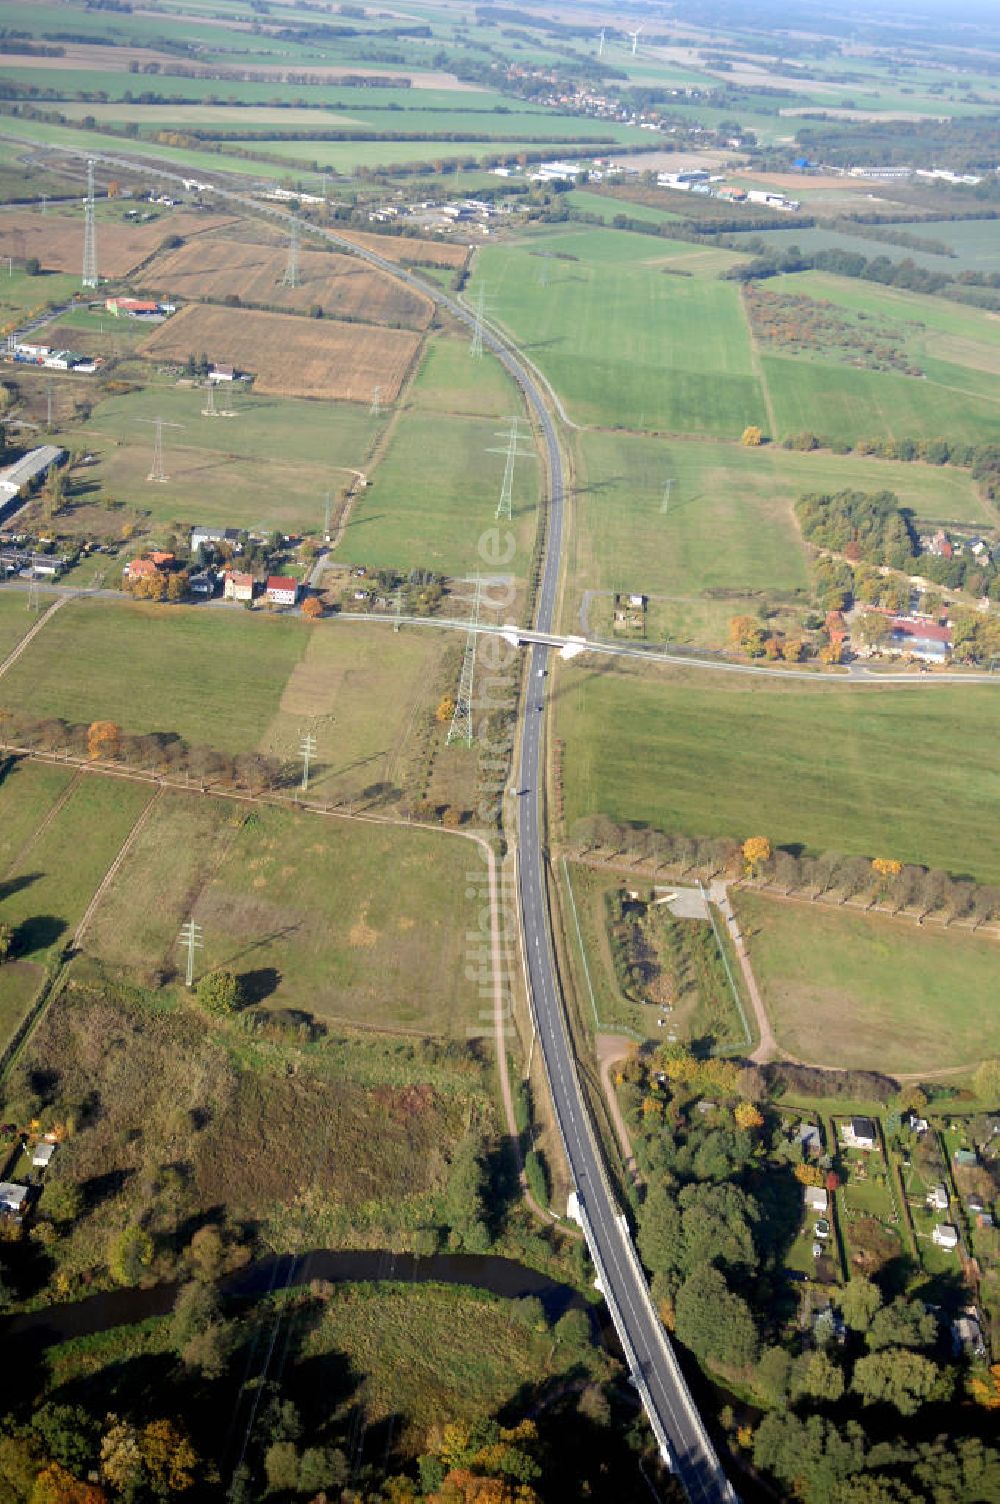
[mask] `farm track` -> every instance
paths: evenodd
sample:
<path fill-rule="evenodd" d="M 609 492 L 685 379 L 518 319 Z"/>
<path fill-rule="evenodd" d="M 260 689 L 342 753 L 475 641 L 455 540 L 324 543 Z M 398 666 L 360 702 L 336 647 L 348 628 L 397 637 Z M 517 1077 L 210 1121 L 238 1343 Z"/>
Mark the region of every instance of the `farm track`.
<path fill-rule="evenodd" d="M 60 608 L 76 596 L 78 592 L 74 590 L 59 597 L 37 621 L 0 665 L 0 679 L 14 665 L 35 637 L 54 614 Z"/>
<path fill-rule="evenodd" d="M 73 941 L 73 950 L 79 949 L 84 935 L 95 912 L 104 894 L 113 881 L 132 846 L 147 823 L 162 795 L 163 789 L 156 789 L 130 830 L 113 861 L 94 893 L 75 931 Z"/>
<path fill-rule="evenodd" d="M 81 782 L 82 770 L 78 770 L 57 797 L 46 814 L 8 866 L 5 876 L 10 877 L 27 857 L 44 834 L 61 812 Z"/>

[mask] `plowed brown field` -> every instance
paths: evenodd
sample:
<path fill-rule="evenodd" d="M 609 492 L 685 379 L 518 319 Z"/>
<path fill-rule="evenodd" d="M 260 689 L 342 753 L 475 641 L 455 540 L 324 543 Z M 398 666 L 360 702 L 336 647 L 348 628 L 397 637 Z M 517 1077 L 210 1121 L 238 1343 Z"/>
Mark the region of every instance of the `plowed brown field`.
<path fill-rule="evenodd" d="M 298 287 L 282 286 L 288 253 L 280 247 L 240 242 L 223 238 L 201 239 L 156 258 L 142 275 L 142 287 L 158 294 L 219 301 L 235 292 L 246 304 L 267 305 L 304 311 L 317 304 L 326 315 L 414 329 L 426 329 L 434 313 L 430 299 L 401 285 L 393 277 L 368 266 L 351 256 L 300 250 Z"/>
<path fill-rule="evenodd" d="M 388 260 L 401 263 L 406 262 L 425 263 L 451 269 L 459 269 L 464 266 L 471 249 L 466 245 L 400 236 L 380 235 L 344 230 L 337 226 L 337 233 L 357 244 L 374 250 Z"/>
<path fill-rule="evenodd" d="M 229 364 L 256 375 L 255 390 L 269 394 L 368 402 L 377 386 L 383 403 L 394 401 L 419 348 L 422 338 L 414 332 L 279 314 L 190 304 L 157 329 L 141 348 L 141 353 L 154 360 L 185 361 L 189 354 L 205 354 L 214 362 Z"/>
<path fill-rule="evenodd" d="M 84 223 L 82 214 L 70 215 L 27 210 L 0 215 L 0 232 L 6 253 L 21 259 L 37 258 L 44 270 L 80 273 L 83 257 Z M 98 269 L 102 277 L 115 278 L 123 276 L 149 256 L 167 237 L 199 235 L 232 222 L 232 216 L 222 216 L 178 213 L 165 216 L 145 225 L 136 225 L 98 221 L 96 227 Z"/>

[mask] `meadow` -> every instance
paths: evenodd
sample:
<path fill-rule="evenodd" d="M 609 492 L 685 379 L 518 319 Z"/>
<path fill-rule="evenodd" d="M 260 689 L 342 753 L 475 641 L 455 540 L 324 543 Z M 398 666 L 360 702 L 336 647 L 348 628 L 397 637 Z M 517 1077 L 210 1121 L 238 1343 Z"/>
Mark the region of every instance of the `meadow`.
<path fill-rule="evenodd" d="M 479 254 L 471 286 L 472 295 L 482 286 L 491 316 L 508 330 L 559 391 L 570 417 L 581 423 L 737 438 L 748 422 L 767 426 L 763 395 L 754 370 L 753 353 L 736 285 L 711 277 L 670 275 L 670 268 L 683 270 L 685 259 L 702 255 L 700 247 L 656 241 L 610 229 L 533 234 L 514 245 L 487 245 Z"/>
<path fill-rule="evenodd" d="M 99 402 L 87 424 L 68 426 L 57 437 L 65 446 L 95 453 L 98 463 L 80 473 L 74 492 L 84 503 L 98 484 L 104 494 L 147 513 L 154 526 L 176 522 L 239 527 L 267 532 L 315 530 L 322 525 L 325 492 L 342 492 L 363 467 L 382 423 L 361 404 L 309 401 L 254 393 L 225 387 L 216 393 L 216 408 L 233 410 L 237 416 L 211 419 L 203 416 L 208 394 L 200 387 L 156 384 Z M 153 446 L 152 420 L 158 417 L 181 426 L 164 430 L 167 482 L 148 482 Z"/>
<path fill-rule="evenodd" d="M 197 957 L 197 975 L 223 967 L 243 977 L 249 1002 L 269 1009 L 296 1009 L 332 1025 L 460 1038 L 492 1028 L 491 1011 L 481 1020 L 478 990 L 464 978 L 466 931 L 475 928 L 477 914 L 467 894 L 469 873 L 482 867 L 469 843 L 441 832 L 401 828 L 202 799 L 178 793 L 166 793 L 135 842 L 88 928 L 86 948 L 92 955 L 147 982 L 155 976 L 175 980 L 184 960 L 176 939 L 188 916 L 204 927 L 204 948 Z"/>
<path fill-rule="evenodd" d="M 688 670 L 587 668 L 585 660 L 557 672 L 556 731 L 565 743 L 563 762 L 567 827 L 581 816 L 600 813 L 673 832 L 737 838 L 763 833 L 775 844 L 796 843 L 808 850 L 890 857 L 966 873 L 985 883 L 1000 880 L 1000 857 L 984 814 L 1000 797 L 1000 778 L 992 752 L 1000 726 L 1000 695 L 992 685 L 851 686 L 828 683 L 815 687 Z M 934 799 L 919 797 L 933 788 Z"/>
<path fill-rule="evenodd" d="M 1000 1023 L 995 1010 L 984 1006 L 996 975 L 997 945 L 993 939 L 834 908 L 781 900 L 742 890 L 733 897 L 775 1036 L 783 1050 L 811 1064 L 843 1069 L 875 1069 L 893 1074 L 974 1065 L 984 1056 L 1000 1051 Z"/>
<path fill-rule="evenodd" d="M 208 609 L 147 605 L 124 600 L 77 599 L 55 614 L 5 676 L 6 702 L 36 717 L 59 717 L 83 725 L 102 718 L 114 720 L 128 733 L 173 732 L 190 742 L 233 754 L 255 750 L 276 715 L 288 676 L 306 648 L 310 627 L 301 620 L 249 613 L 241 609 Z"/>
<path fill-rule="evenodd" d="M 133 825 L 153 795 L 149 788 L 85 774 L 75 782 L 53 819 L 45 823 L 43 811 L 33 842 L 24 844 L 6 872 L 3 918 L 16 930 L 16 951 L 20 957 L 40 962 L 57 953 L 72 940 L 74 929 Z M 9 776 L 0 787 L 0 810 L 17 799 L 23 780 Z"/>
<path fill-rule="evenodd" d="M 19 590 L 10 590 L 5 592 L 0 591 L 0 664 L 4 660 L 22 638 L 35 624 L 37 617 L 35 613 L 27 609 L 27 594 Z"/>
<path fill-rule="evenodd" d="M 372 474 L 370 486 L 357 497 L 337 558 L 374 568 L 429 569 L 451 576 L 498 572 L 498 565 L 485 559 L 478 546 L 485 532 L 496 527 L 495 515 L 503 478 L 509 426 L 500 421 L 404 411 L 397 420 L 386 452 Z M 515 554 L 502 565 L 504 571 L 524 577 L 534 537 L 540 466 L 525 421 L 521 426 L 524 458 L 517 460 L 514 479 L 511 529 L 518 544 Z"/>
<path fill-rule="evenodd" d="M 406 403 L 408 409 L 415 412 L 456 414 L 463 416 L 501 419 L 512 415 L 519 410 L 522 401 L 511 379 L 497 361 L 491 358 L 472 359 L 469 338 L 433 334 L 425 343 L 423 359 L 407 394 Z"/>
<path fill-rule="evenodd" d="M 807 590 L 807 557 L 793 512 L 794 501 L 806 491 L 893 490 L 917 518 L 947 522 L 990 522 L 992 513 L 967 474 L 961 470 L 833 454 L 825 451 L 798 454 L 773 445 L 758 448 L 586 431 L 575 436 L 576 478 L 568 551 L 570 588 L 566 594 L 566 630 L 572 630 L 584 591 L 638 592 L 654 597 L 671 637 L 724 645 L 728 618 L 747 607 L 731 599 L 712 601 L 707 592 L 759 593 L 779 598 Z"/>

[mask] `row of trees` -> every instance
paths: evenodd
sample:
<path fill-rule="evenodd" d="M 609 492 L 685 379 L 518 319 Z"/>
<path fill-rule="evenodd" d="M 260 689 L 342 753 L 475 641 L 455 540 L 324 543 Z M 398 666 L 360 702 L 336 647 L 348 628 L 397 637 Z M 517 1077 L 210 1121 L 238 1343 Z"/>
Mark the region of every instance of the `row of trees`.
<path fill-rule="evenodd" d="M 616 822 L 608 816 L 596 815 L 577 820 L 571 836 L 582 854 L 602 852 L 611 860 L 622 855 L 632 862 L 649 862 L 653 873 L 669 867 L 683 875 L 694 874 L 706 881 L 722 875 L 731 879 L 743 877 L 779 887 L 784 893 L 807 892 L 816 898 L 835 893 L 842 903 L 861 897 L 894 913 L 916 911 L 920 917 L 939 912 L 950 919 L 973 919 L 977 924 L 1000 920 L 1000 886 L 975 884 L 971 879 L 882 856 L 847 855 L 828 851 L 812 855 L 783 847 L 773 848 L 765 837 L 754 851 L 752 868 L 748 869 L 745 851 L 758 837 L 742 843 L 727 837 L 699 838 Z"/>
<path fill-rule="evenodd" d="M 115 722 L 99 721 L 84 725 L 53 717 L 36 717 L 20 711 L 0 710 L 0 733 L 7 745 L 97 760 L 118 762 L 131 769 L 175 777 L 189 777 L 198 782 L 244 789 L 251 794 L 290 787 L 298 780 L 298 769 L 284 760 L 256 752 L 232 756 L 203 745 L 191 745 L 175 733 L 161 732 L 134 734 L 124 731 Z"/>
<path fill-rule="evenodd" d="M 785 250 L 776 247 L 751 260 L 736 264 L 720 274 L 723 278 L 743 282 L 755 282 L 777 276 L 813 269 L 826 271 L 842 276 L 861 279 L 918 293 L 937 294 L 961 302 L 992 309 L 1000 309 L 1000 278 L 997 274 L 951 273 L 926 269 L 907 258 L 897 262 L 884 255 L 868 258 L 859 253 L 834 248 L 807 252 L 793 243 Z"/>

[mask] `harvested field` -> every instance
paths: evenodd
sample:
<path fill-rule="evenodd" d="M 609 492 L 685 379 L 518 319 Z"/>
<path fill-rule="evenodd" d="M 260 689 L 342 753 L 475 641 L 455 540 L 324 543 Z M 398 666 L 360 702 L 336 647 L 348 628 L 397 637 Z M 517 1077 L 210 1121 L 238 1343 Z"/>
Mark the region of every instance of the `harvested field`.
<path fill-rule="evenodd" d="M 338 227 L 337 233 L 356 244 L 375 251 L 387 259 L 396 262 L 422 263 L 452 269 L 461 269 L 468 259 L 470 248 L 466 245 L 399 236 L 385 236 L 360 232 L 345 232 Z"/>
<path fill-rule="evenodd" d="M 96 229 L 99 263 L 102 277 L 113 278 L 124 276 L 153 253 L 168 237 L 201 235 L 231 222 L 232 216 L 178 213 L 165 216 L 145 225 L 117 224 L 99 220 Z M 79 274 L 82 261 L 84 227 L 83 214 L 61 215 L 28 210 L 3 214 L 2 229 L 5 246 L 11 246 L 17 259 L 36 257 L 44 270 Z"/>
<path fill-rule="evenodd" d="M 241 243 L 228 239 L 200 240 L 157 258 L 142 276 L 143 288 L 155 293 L 216 302 L 236 293 L 245 304 L 293 309 L 304 312 L 318 305 L 327 316 L 420 330 L 427 327 L 434 313 L 431 300 L 349 255 L 302 250 L 299 257 L 299 286 L 292 288 L 281 285 L 288 255 L 284 247 Z"/>
<path fill-rule="evenodd" d="M 393 402 L 420 347 L 420 336 L 412 332 L 260 312 L 190 305 L 159 328 L 142 346 L 141 353 L 153 360 L 184 361 L 192 353 L 206 352 L 211 360 L 230 364 L 256 375 L 255 391 L 267 394 L 369 402 L 375 386 L 379 386 L 382 402 Z"/>

